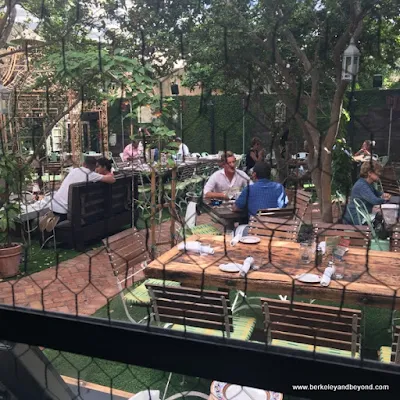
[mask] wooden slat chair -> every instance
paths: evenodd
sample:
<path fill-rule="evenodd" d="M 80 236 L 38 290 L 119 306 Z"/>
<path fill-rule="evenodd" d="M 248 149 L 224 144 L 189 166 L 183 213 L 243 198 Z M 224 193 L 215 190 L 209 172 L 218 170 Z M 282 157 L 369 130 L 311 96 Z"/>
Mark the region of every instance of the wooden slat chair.
<path fill-rule="evenodd" d="M 319 222 L 313 224 L 313 230 L 317 243 L 325 241 L 326 237 L 339 237 L 347 239 L 350 239 L 350 246 L 355 247 L 361 247 L 366 248 L 370 245 L 371 235 L 370 229 L 368 226 L 360 225 L 352 226 L 354 225 L 338 224 L 333 224 L 327 223 Z"/>
<path fill-rule="evenodd" d="M 281 218 L 286 219 L 295 218 L 296 214 L 296 209 L 292 207 L 289 206 L 285 208 L 276 208 L 262 209 L 258 210 L 257 215 L 257 216 L 262 217 L 268 217 Z"/>
<path fill-rule="evenodd" d="M 129 166 L 129 163 L 122 160 L 123 159 L 119 156 L 115 156 L 114 158 L 113 156 L 114 166 L 117 170 L 123 169 L 125 167 Z"/>
<path fill-rule="evenodd" d="M 172 324 L 171 329 L 187 332 L 217 336 L 241 340 L 249 340 L 255 326 L 256 318 L 241 316 L 233 316 L 229 298 L 229 291 L 214 291 L 183 287 L 169 287 L 160 285 L 146 284 L 152 301 L 152 310 L 156 323 L 160 323 Z"/>
<path fill-rule="evenodd" d="M 147 267 L 147 262 L 150 258 L 143 239 L 134 227 L 103 240 L 103 243 L 109 256 L 110 261 L 116 280 L 120 296 L 128 319 L 132 322 L 137 322 L 131 316 L 128 310 L 128 306 L 149 306 L 151 302 L 146 284 L 156 284 L 168 286 L 179 286 L 180 282 L 169 281 L 165 281 L 154 279 L 148 279 L 137 284 L 132 287 L 128 287 L 128 282 Z M 141 268 L 135 272 L 135 267 L 141 264 Z"/>
<path fill-rule="evenodd" d="M 338 355 L 349 357 L 359 357 L 361 347 L 360 340 L 361 310 L 349 309 L 296 302 L 283 301 L 261 297 L 261 301 L 264 317 L 264 330 L 266 341 L 269 344 L 298 349 Z"/>
<path fill-rule="evenodd" d="M 292 199 L 292 204 L 291 202 L 292 207 L 296 208 L 296 216 L 301 220 L 303 220 L 305 215 L 306 215 L 307 210 L 311 203 L 312 193 L 299 189 L 300 190 L 296 190 Z"/>
<path fill-rule="evenodd" d="M 384 178 L 381 178 L 380 181 L 382 188 L 383 192 L 398 196 L 399 194 L 400 196 L 400 188 L 399 184 L 397 180 L 393 180 Z"/>
<path fill-rule="evenodd" d="M 393 195 L 400 195 L 400 188 L 399 183 L 397 177 L 396 171 L 394 167 L 390 165 L 391 166 L 385 166 L 385 167 L 382 174 L 380 178 L 380 183 L 383 191 L 387 193 L 389 193 Z"/>
<path fill-rule="evenodd" d="M 267 216 L 260 215 L 256 214 L 258 215 L 250 217 L 249 226 L 249 234 L 258 236 L 271 238 L 273 240 L 285 240 L 292 241 L 296 242 L 300 228 L 301 221 L 298 219 L 293 219 L 292 217 L 284 218 L 278 218 Z"/>
<path fill-rule="evenodd" d="M 396 223 L 392 228 L 392 232 L 390 244 L 390 251 L 396 252 L 400 252 L 400 223 Z"/>
<path fill-rule="evenodd" d="M 379 355 L 380 361 L 387 363 L 391 363 L 400 364 L 400 326 L 395 326 L 393 331 L 392 346 L 382 346 L 379 351 Z"/>

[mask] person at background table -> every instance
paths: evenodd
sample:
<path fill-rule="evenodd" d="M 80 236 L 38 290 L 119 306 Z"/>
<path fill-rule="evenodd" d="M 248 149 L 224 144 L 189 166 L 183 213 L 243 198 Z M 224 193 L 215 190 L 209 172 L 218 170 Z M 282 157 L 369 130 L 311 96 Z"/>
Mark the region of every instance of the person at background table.
<path fill-rule="evenodd" d="M 221 156 L 222 168 L 211 175 L 204 187 L 204 198 L 215 199 L 228 200 L 243 189 L 249 182 L 250 178 L 242 171 L 236 169 L 236 159 L 232 151 L 227 151 Z"/>
<path fill-rule="evenodd" d="M 372 142 L 369 140 L 365 140 L 367 141 L 364 141 L 359 151 L 357 151 L 354 155 L 354 157 L 361 156 L 371 156 L 372 152 Z"/>
<path fill-rule="evenodd" d="M 361 221 L 357 212 L 355 203 L 354 202 L 355 199 L 364 204 L 369 214 L 372 213 L 372 209 L 374 206 L 383 204 L 391 198 L 390 194 L 379 192 L 373 186 L 375 182 L 379 181 L 383 168 L 380 164 L 375 161 L 367 161 L 362 164 L 360 172 L 360 178 L 357 180 L 352 189 L 349 203 L 346 208 L 346 211 L 342 221 L 346 224 L 357 225 L 361 225 Z"/>
<path fill-rule="evenodd" d="M 112 160 L 110 160 L 104 157 L 97 159 L 96 168 L 96 172 L 101 175 L 113 175 L 112 166 L 113 163 Z"/>
<path fill-rule="evenodd" d="M 56 216 L 60 217 L 60 221 L 67 219 L 68 208 L 69 188 L 71 184 L 85 182 L 102 182 L 112 184 L 115 182 L 115 178 L 112 174 L 104 175 L 95 172 L 97 161 L 94 157 L 86 156 L 82 167 L 74 168 L 72 169 L 63 181 L 58 191 L 54 195 L 50 207 L 53 212 Z"/>
<path fill-rule="evenodd" d="M 177 155 L 180 155 L 181 157 L 182 158 L 188 156 L 190 156 L 190 154 L 188 146 L 181 141 L 183 140 L 179 137 L 176 137 L 176 142 L 179 146 L 177 153 Z"/>
<path fill-rule="evenodd" d="M 246 169 L 247 173 L 251 168 L 253 168 L 256 162 L 260 161 L 264 161 L 266 156 L 266 152 L 264 148 L 263 147 L 261 140 L 257 137 L 253 137 L 251 143 L 251 147 L 248 152 L 246 156 Z"/>
<path fill-rule="evenodd" d="M 247 210 L 249 215 L 257 215 L 258 210 L 270 208 L 285 208 L 289 202 L 283 185 L 277 182 L 271 181 L 271 168 L 269 164 L 265 162 L 257 162 L 253 168 L 252 177 L 254 184 L 245 187 L 236 201 L 233 207 L 233 211 L 238 211 Z"/>
<path fill-rule="evenodd" d="M 135 140 L 132 141 L 132 142 L 127 145 L 124 149 L 123 154 L 123 161 L 133 161 L 139 159 L 143 154 L 143 146 L 142 142 Z"/>

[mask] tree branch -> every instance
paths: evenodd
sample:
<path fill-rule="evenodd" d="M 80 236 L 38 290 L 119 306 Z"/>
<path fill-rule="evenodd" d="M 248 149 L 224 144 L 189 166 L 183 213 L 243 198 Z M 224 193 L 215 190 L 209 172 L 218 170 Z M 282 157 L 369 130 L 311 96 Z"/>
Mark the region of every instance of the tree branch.
<path fill-rule="evenodd" d="M 6 52 L 7 53 L 0 53 L 0 59 L 7 56 L 19 53 L 25 53 L 26 51 L 30 52 L 29 51 L 38 49 L 46 46 L 45 44 L 43 45 L 38 46 L 34 46 L 28 47 L 28 49 L 27 50 L 24 48 L 20 48 Z"/>
<path fill-rule="evenodd" d="M 295 54 L 300 60 L 303 65 L 306 74 L 310 73 L 312 68 L 312 65 L 304 51 L 301 50 L 298 44 L 296 39 L 293 34 L 289 29 L 284 30 L 285 34 L 285 35 L 293 50 Z"/>
<path fill-rule="evenodd" d="M 10 0 L 7 4 L 7 8 L 4 15 L 0 20 L 0 48 L 6 47 L 5 46 L 6 42 L 13 26 L 15 21 L 17 12 L 15 7 L 18 2 L 18 0 Z"/>

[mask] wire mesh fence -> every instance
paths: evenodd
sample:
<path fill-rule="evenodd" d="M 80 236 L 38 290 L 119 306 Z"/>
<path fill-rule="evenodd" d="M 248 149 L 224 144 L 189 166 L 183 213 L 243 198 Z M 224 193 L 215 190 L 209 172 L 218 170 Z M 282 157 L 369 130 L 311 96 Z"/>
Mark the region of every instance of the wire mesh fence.
<path fill-rule="evenodd" d="M 399 302 L 398 209 L 399 197 L 398 168 L 390 151 L 391 135 L 396 136 L 396 100 L 390 100 L 390 118 L 377 129 L 355 112 L 357 79 L 362 87 L 374 66 L 367 54 L 381 54 L 381 65 L 391 66 L 398 49 L 392 49 L 388 39 L 398 31 L 397 2 L 343 1 L 334 6 L 328 2 L 206 2 L 64 3 L 44 1 L 23 6 L 34 20 L 34 30 L 15 22 L 16 4 L 6 3 L 1 25 L 1 69 L 0 230 L 2 355 L 11 368 L 1 370 L 5 398 L 37 398 L 88 398 L 89 383 L 101 385 L 109 398 L 149 397 L 173 400 L 181 396 L 224 400 L 236 397 L 248 399 L 325 398 L 349 394 L 363 398 L 382 390 L 394 398 L 399 370 Z M 184 102 L 191 89 L 198 95 L 196 117 L 189 117 Z M 222 116 L 217 111 L 228 96 L 242 106 Z M 356 153 L 356 127 L 368 133 L 360 151 Z M 375 155 L 385 132 L 389 132 L 387 155 Z M 192 132 L 208 119 L 207 131 Z M 361 47 L 365 60 L 360 66 L 357 46 Z M 254 136 L 248 149 L 250 124 Z"/>

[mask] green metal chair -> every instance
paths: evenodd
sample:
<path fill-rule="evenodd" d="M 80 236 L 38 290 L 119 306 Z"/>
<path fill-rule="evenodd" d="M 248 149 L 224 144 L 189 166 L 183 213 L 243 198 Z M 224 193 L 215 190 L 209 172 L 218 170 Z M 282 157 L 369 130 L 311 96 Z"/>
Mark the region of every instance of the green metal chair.
<path fill-rule="evenodd" d="M 385 167 L 389 160 L 389 156 L 382 156 L 378 158 L 378 162 L 383 166 L 381 167 Z"/>
<path fill-rule="evenodd" d="M 370 250 L 386 251 L 390 251 L 390 242 L 387 240 L 380 240 L 377 235 L 375 229 L 373 225 L 373 220 L 374 222 L 375 215 L 371 216 L 371 215 L 366 208 L 365 204 L 357 199 L 353 199 L 356 209 L 358 217 L 360 223 L 356 225 L 367 225 L 370 229 L 373 240 L 370 244 Z M 353 218 L 352 216 L 353 223 L 356 224 Z"/>

